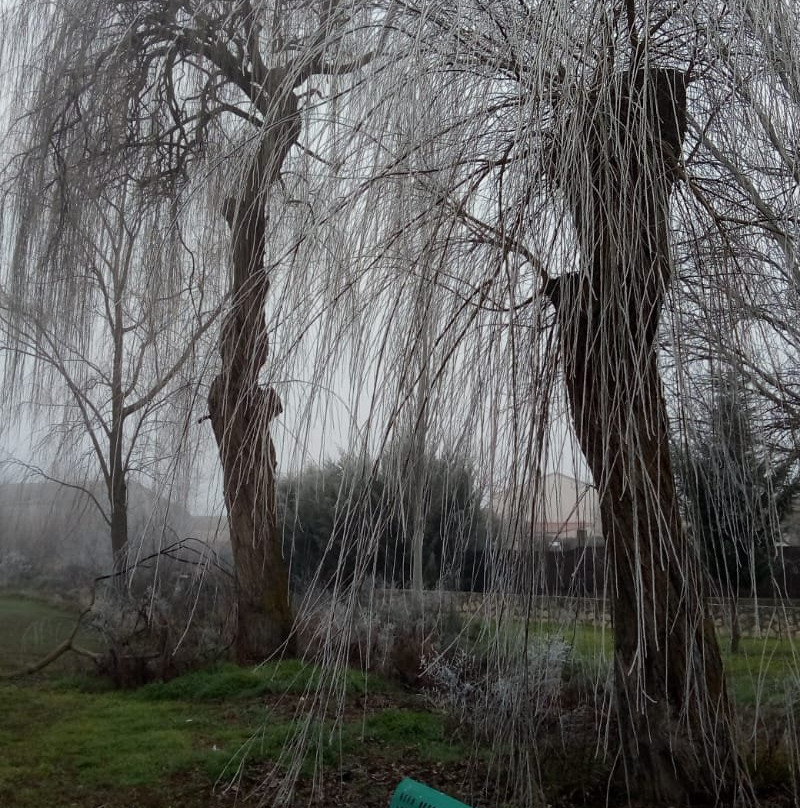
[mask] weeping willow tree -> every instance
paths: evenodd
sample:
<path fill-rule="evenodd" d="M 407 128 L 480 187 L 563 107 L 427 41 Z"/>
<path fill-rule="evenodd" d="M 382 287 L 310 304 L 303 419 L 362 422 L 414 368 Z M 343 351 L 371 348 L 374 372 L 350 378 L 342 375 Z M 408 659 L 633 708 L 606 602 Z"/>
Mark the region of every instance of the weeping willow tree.
<path fill-rule="evenodd" d="M 739 4 L 636 2 L 572 3 L 502 2 L 424 2 L 393 5 L 391 52 L 348 105 L 348 116 L 357 117 L 349 173 L 339 187 L 352 192 L 352 176 L 364 178 L 362 190 L 347 211 L 347 264 L 373 303 L 350 313 L 373 319 L 372 342 L 353 328 L 361 367 L 377 368 L 369 426 L 379 447 L 403 412 L 414 412 L 407 386 L 425 385 L 429 431 L 465 440 L 492 484 L 509 490 L 520 552 L 496 574 L 495 592 L 533 591 L 542 476 L 559 458 L 551 424 L 560 417 L 569 421 L 582 468 L 598 489 L 609 571 L 607 588 L 613 623 L 613 743 L 630 790 L 649 803 L 753 800 L 738 751 L 718 640 L 706 606 L 706 579 L 697 542 L 682 521 L 670 453 L 670 431 L 681 427 L 680 394 L 690 383 L 693 356 L 682 368 L 683 351 L 717 349 L 710 310 L 735 310 L 747 299 L 752 322 L 778 303 L 797 306 L 794 139 L 797 115 L 795 52 L 799 26 L 793 8 L 780 2 Z M 420 352 L 420 314 L 400 291 L 425 265 L 435 319 L 426 349 L 427 376 L 409 371 Z M 740 339 L 725 346 L 741 363 L 762 368 L 772 333 L 767 325 L 763 341 Z M 520 698 L 497 740 L 505 748 L 530 721 L 530 701 Z M 518 771 L 535 771 L 537 760 L 516 749 Z M 417 200 L 398 221 L 395 192 Z M 690 346 L 683 326 L 688 322 L 704 324 Z M 364 538 L 363 577 L 370 575 L 369 537 Z M 526 614 L 534 617 L 538 606 L 530 594 Z"/>
<path fill-rule="evenodd" d="M 515 546 L 497 549 L 491 585 L 503 608 L 521 590 L 524 617 L 534 617 L 542 477 L 564 451 L 553 424 L 569 424 L 579 467 L 597 486 L 607 550 L 614 640 L 612 715 L 605 749 L 646 804 L 752 799 L 737 751 L 718 643 L 704 605 L 705 585 L 697 547 L 680 518 L 669 448 L 667 393 L 679 393 L 689 383 L 681 367 L 684 322 L 712 323 L 706 313 L 746 299 L 752 319 L 774 302 L 796 305 L 794 128 L 798 110 L 797 19 L 785 3 L 678 3 L 642 0 L 573 3 L 509 0 L 364 3 L 134 2 L 101 4 L 65 0 L 45 6 L 29 3 L 10 48 L 22 48 L 43 79 L 23 128 L 30 162 L 48 182 L 48 159 L 64 140 L 109 169 L 204 209 L 201 224 L 225 217 L 230 239 L 230 307 L 220 337 L 221 370 L 211 386 L 208 411 L 219 448 L 240 589 L 240 657 L 268 652 L 288 637 L 290 615 L 274 515 L 275 452 L 268 427 L 283 403 L 258 374 L 307 380 L 309 393 L 289 392 L 309 423 L 316 414 L 313 402 L 334 391 L 352 419 L 347 438 L 374 473 L 400 425 L 421 424 L 428 439 L 475 456 L 481 483 L 508 491 Z M 342 611 L 355 616 L 364 583 L 375 579 L 381 525 L 363 524 L 358 498 L 344 495 L 340 524 L 353 543 L 329 585 L 335 605 L 320 624 L 322 662 L 344 663 L 351 633 L 335 623 Z M 520 679 L 495 734 L 527 798 L 537 800 L 536 702 Z M 505 677 L 514 652 L 497 632 L 492 674 Z M 99 127 L 88 155 L 75 121 Z M 341 98 L 336 78 L 366 68 Z M 318 686 L 312 706 L 328 707 L 333 694 Z M 267 315 L 285 337 L 267 344 Z M 747 360 L 761 367 L 757 340 Z M 770 281 L 749 290 L 751 278 Z"/>
<path fill-rule="evenodd" d="M 66 0 L 55 3 L 12 4 L 4 10 L 3 60 L 15 82 L 10 89 L 12 150 L 18 157 L 10 169 L 4 223 L 14 285 L 35 288 L 65 331 L 71 328 L 73 306 L 89 339 L 91 328 L 84 277 L 61 228 L 65 206 L 82 204 L 81 192 L 104 183 L 111 187 L 128 183 L 157 199 L 170 199 L 177 220 L 188 220 L 193 243 L 213 242 L 222 218 L 228 226 L 228 303 L 219 336 L 220 366 L 208 392 L 208 415 L 219 450 L 237 576 L 238 598 L 237 652 L 241 659 L 264 658 L 288 640 L 291 622 L 287 580 L 275 519 L 275 453 L 269 425 L 283 410 L 278 393 L 259 377 L 269 354 L 265 305 L 270 284 L 270 262 L 292 239 L 276 239 L 275 218 L 287 226 L 277 197 L 292 197 L 284 178 L 291 159 L 304 154 L 301 138 L 306 102 L 328 90 L 331 81 L 371 60 L 365 46 L 352 56 L 359 7 L 333 1 L 324 3 L 181 0 L 142 0 L 106 3 Z M 205 260 L 202 250 L 197 250 L 167 283 L 192 288 L 191 262 Z M 59 298 L 50 281 L 57 272 L 69 277 L 69 302 Z M 102 231 L 103 218 L 86 212 L 84 227 Z M 174 226 L 167 237 L 181 244 L 180 229 Z M 309 205 L 302 188 L 293 204 Z M 311 79 L 321 75 L 321 90 Z M 81 170 L 93 179 L 82 183 Z"/>

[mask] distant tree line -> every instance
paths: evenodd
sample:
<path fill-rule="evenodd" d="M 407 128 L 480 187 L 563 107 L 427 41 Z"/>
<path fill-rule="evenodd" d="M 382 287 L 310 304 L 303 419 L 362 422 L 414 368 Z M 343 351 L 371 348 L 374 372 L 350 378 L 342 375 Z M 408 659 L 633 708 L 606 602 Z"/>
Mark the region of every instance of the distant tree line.
<path fill-rule="evenodd" d="M 410 487 L 403 484 L 403 448 L 396 448 L 378 463 L 345 455 L 320 467 L 315 465 L 278 482 L 278 523 L 282 529 L 284 553 L 289 562 L 292 588 L 296 591 L 311 585 L 327 588 L 352 581 L 365 537 L 378 549 L 369 576 L 378 583 L 404 587 L 410 585 L 411 571 L 412 508 Z M 465 456 L 425 453 L 422 465 L 425 477 L 423 564 L 424 587 L 483 592 L 487 570 L 489 540 L 496 519 L 483 501 L 472 465 Z"/>

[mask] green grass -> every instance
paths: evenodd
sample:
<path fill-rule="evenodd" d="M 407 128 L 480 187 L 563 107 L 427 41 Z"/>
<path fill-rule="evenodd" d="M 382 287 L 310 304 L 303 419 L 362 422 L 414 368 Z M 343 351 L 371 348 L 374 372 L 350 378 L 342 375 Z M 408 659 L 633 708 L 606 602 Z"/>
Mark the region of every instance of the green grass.
<path fill-rule="evenodd" d="M 775 638 L 741 638 L 739 653 L 731 654 L 725 650 L 723 654 L 731 694 L 737 704 L 751 706 L 784 706 L 791 694 L 800 694 L 800 642 Z M 726 638 L 722 638 L 723 645 L 726 646 Z"/>
<path fill-rule="evenodd" d="M 142 805 L 184 805 L 175 799 L 176 783 L 190 783 L 196 792 L 199 787 L 206 797 L 186 805 L 204 804 L 217 778 L 231 778 L 242 765 L 246 772 L 266 761 L 277 761 L 295 727 L 290 713 L 270 712 L 259 696 L 276 693 L 298 693 L 317 676 L 313 669 L 296 661 L 283 661 L 252 670 L 225 665 L 131 692 L 87 692 L 83 678 L 68 678 L 0 686 L 0 804 L 31 808 L 99 804 Z M 395 759 L 411 752 L 426 760 L 456 760 L 462 751 L 446 736 L 443 717 L 429 712 L 393 708 L 365 715 L 360 711 L 336 730 L 318 724 L 313 735 L 322 741 L 322 757 L 329 765 L 338 763 L 342 754 L 361 759 L 377 754 Z M 346 680 L 348 692 L 357 695 L 374 683 L 354 671 Z M 394 688 L 376 678 L 375 688 Z M 117 804 L 107 795 L 116 794 Z"/>
<path fill-rule="evenodd" d="M 30 808 L 95 805 L 118 806 L 205 806 L 217 778 L 231 778 L 238 770 L 253 771 L 265 761 L 277 761 L 294 730 L 293 709 L 299 696 L 320 682 L 320 670 L 296 660 L 285 660 L 250 669 L 226 663 L 127 693 L 111 691 L 108 683 L 85 673 L 69 673 L 70 665 L 56 665 L 34 679 L 0 682 L 0 805 Z M 433 742 L 426 755 L 450 756 L 441 718 L 411 711 L 389 710 L 389 715 L 356 713 L 356 717 L 336 728 L 317 725 L 315 735 L 321 742 L 323 760 L 333 765 L 344 754 L 362 758 L 374 753 L 395 757 Z M 13 671 L 42 658 L 71 632 L 77 612 L 27 597 L 0 595 L 0 671 Z M 346 698 L 355 700 L 365 693 L 397 694 L 398 686 L 380 677 L 347 670 L 341 684 Z M 264 700 L 285 694 L 288 709 L 269 709 Z"/>
<path fill-rule="evenodd" d="M 795 700 L 800 692 L 800 641 L 786 638 L 742 638 L 738 654 L 729 653 L 729 636 L 723 631 L 718 633 L 731 695 L 738 706 L 768 706 L 783 707 L 794 693 Z M 529 640 L 537 638 L 546 642 L 552 638 L 561 638 L 570 648 L 569 665 L 586 677 L 607 674 L 613 656 L 613 634 L 611 628 L 581 624 L 570 625 L 535 621 L 530 623 Z M 513 628 L 515 638 L 523 636 L 524 624 L 520 623 Z"/>
<path fill-rule="evenodd" d="M 75 622 L 75 614 L 71 611 L 60 609 L 30 598 L 5 596 L 0 598 L 0 670 L 13 670 L 36 661 L 56 646 L 68 636 Z"/>
<path fill-rule="evenodd" d="M 402 749 L 407 752 L 412 752 L 424 760 L 447 762 L 463 760 L 469 752 L 447 732 L 443 715 L 431 712 L 402 709 L 386 709 L 367 717 L 363 723 L 359 738 L 371 746 L 377 745 L 388 750 Z"/>
<path fill-rule="evenodd" d="M 17 595 L 1 595 L 0 600 L 0 672 L 14 671 L 38 661 L 70 635 L 79 613 L 73 606 L 56 606 L 35 598 Z M 78 643 L 93 649 L 96 645 L 96 638 L 86 629 L 80 629 L 77 639 Z M 62 659 L 55 669 L 63 672 L 69 660 Z"/>
<path fill-rule="evenodd" d="M 302 694 L 313 688 L 320 678 L 318 669 L 299 660 L 283 660 L 279 662 L 270 662 L 256 668 L 244 668 L 228 663 L 221 664 L 209 669 L 191 673 L 166 683 L 155 683 L 141 688 L 138 692 L 139 697 L 150 700 L 177 699 L 196 701 L 215 701 L 235 699 L 252 699 L 269 694 Z M 349 669 L 345 675 L 344 687 L 346 693 L 352 695 L 367 692 L 392 692 L 397 688 L 382 677 L 371 675 L 367 677 L 364 673 Z"/>
<path fill-rule="evenodd" d="M 22 784 L 31 779 L 44 780 L 56 774 L 67 777 L 77 785 L 87 787 L 134 786 L 154 783 L 173 772 L 199 766 L 213 771 L 218 759 L 218 771 L 257 728 L 227 721 L 219 710 L 198 709 L 192 704 L 180 702 L 149 703 L 126 694 L 92 694 L 50 690 L 41 686 L 11 686 L 0 689 L 0 710 L 4 716 L 2 736 L 4 753 L 0 758 L 0 783 Z"/>
<path fill-rule="evenodd" d="M 738 654 L 729 653 L 729 639 L 722 631 L 719 637 L 730 691 L 737 705 L 744 706 L 768 705 L 773 706 L 785 705 L 788 693 L 800 691 L 800 643 L 784 638 L 742 638 Z M 613 636 L 610 629 L 603 630 L 589 626 L 579 626 L 574 629 L 561 627 L 558 632 L 572 648 L 572 660 L 590 669 L 607 670 L 613 653 Z"/>

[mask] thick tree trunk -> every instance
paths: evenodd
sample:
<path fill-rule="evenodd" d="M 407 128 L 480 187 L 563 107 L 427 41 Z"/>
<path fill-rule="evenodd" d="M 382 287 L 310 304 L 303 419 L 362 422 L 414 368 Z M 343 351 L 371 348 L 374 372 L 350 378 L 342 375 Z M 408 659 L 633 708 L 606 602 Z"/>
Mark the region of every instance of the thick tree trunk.
<path fill-rule="evenodd" d="M 223 468 L 225 497 L 227 506 L 237 585 L 237 628 L 235 648 L 237 659 L 242 662 L 261 661 L 282 647 L 289 637 L 292 623 L 287 572 L 282 555 L 281 543 L 275 516 L 275 453 L 269 433 L 269 421 L 280 412 L 280 403 L 274 391 L 254 387 L 246 392 L 228 383 L 221 373 L 213 382 L 209 396 L 209 410 Z"/>
<path fill-rule="evenodd" d="M 608 557 L 613 621 L 616 706 L 625 772 L 632 791 L 652 804 L 730 797 L 739 778 L 721 657 L 713 626 L 705 612 L 700 563 L 680 519 L 669 450 L 667 413 L 661 387 L 655 342 L 664 295 L 671 276 L 667 235 L 669 198 L 684 130 L 686 97 L 682 75 L 675 71 L 652 71 L 618 78 L 613 87 L 587 105 L 584 176 L 575 176 L 566 190 L 583 256 L 583 268 L 552 281 L 547 290 L 559 320 L 565 381 L 577 436 L 597 485 Z"/>
<path fill-rule="evenodd" d="M 276 521 L 275 483 L 276 456 L 270 433 L 270 423 L 283 409 L 274 389 L 260 385 L 259 374 L 268 357 L 265 306 L 269 283 L 264 264 L 267 196 L 285 155 L 299 132 L 299 124 L 288 109 L 282 126 L 264 140 L 244 179 L 240 196 L 228 199 L 223 211 L 232 233 L 232 306 L 222 325 L 220 340 L 222 372 L 213 380 L 208 397 L 209 414 L 220 455 L 237 585 L 237 630 L 235 648 L 238 661 L 260 661 L 279 650 L 287 650 L 292 624 L 287 569 L 282 556 L 281 539 Z"/>

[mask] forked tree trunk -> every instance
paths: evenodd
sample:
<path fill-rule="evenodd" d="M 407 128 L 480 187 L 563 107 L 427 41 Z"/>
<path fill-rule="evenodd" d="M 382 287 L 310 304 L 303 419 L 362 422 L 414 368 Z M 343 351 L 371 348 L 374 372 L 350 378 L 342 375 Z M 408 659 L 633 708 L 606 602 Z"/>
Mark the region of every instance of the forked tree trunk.
<path fill-rule="evenodd" d="M 618 78 L 602 97 L 589 98 L 582 129 L 585 133 L 584 171 L 566 191 L 582 252 L 582 268 L 552 281 L 547 290 L 559 320 L 564 374 L 575 430 L 599 491 L 601 515 L 606 540 L 614 635 L 614 666 L 616 706 L 625 771 L 630 789 L 650 804 L 730 797 L 740 779 L 718 640 L 705 608 L 700 564 L 680 518 L 669 452 L 668 421 L 657 361 L 656 339 L 664 295 L 670 280 L 668 237 L 669 197 L 685 130 L 686 96 L 683 76 L 675 71 L 653 70 Z"/>
<path fill-rule="evenodd" d="M 232 305 L 222 325 L 220 344 L 223 371 L 213 380 L 209 394 L 209 413 L 223 468 L 223 481 L 237 584 L 237 629 L 235 649 L 238 661 L 260 661 L 280 649 L 287 649 L 292 623 L 287 569 L 283 559 L 280 534 L 277 527 L 275 492 L 276 456 L 270 433 L 270 422 L 283 410 L 277 392 L 259 384 L 259 375 L 269 353 L 264 309 L 269 285 L 265 265 L 266 202 L 269 188 L 300 129 L 289 109 L 282 125 L 274 127 L 273 136 L 265 138 L 247 173 L 239 197 L 227 200 L 224 213 L 232 234 Z"/>

